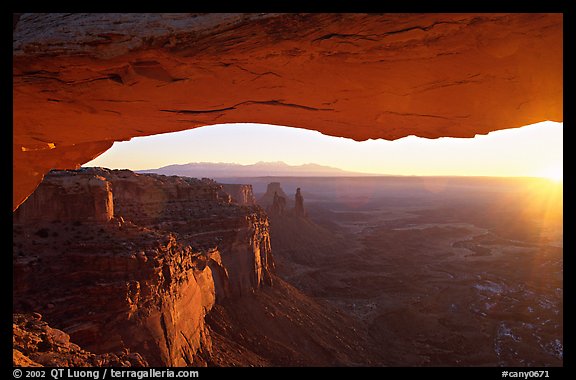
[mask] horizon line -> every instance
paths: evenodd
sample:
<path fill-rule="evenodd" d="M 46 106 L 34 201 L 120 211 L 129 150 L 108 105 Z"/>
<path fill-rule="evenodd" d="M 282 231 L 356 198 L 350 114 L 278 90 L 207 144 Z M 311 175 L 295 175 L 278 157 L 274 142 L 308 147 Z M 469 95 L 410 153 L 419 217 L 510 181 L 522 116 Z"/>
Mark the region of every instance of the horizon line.
<path fill-rule="evenodd" d="M 350 172 L 340 169 L 348 173 L 354 173 L 357 175 L 269 175 L 246 175 L 220 176 L 206 177 L 211 179 L 224 178 L 341 178 L 360 178 L 364 177 L 368 178 L 381 177 L 399 177 L 403 178 L 410 177 L 422 177 L 445 178 L 482 178 L 505 179 L 535 179 L 546 180 L 550 182 L 563 183 L 563 179 L 559 180 L 554 180 L 548 177 L 544 176 L 512 175 L 469 175 L 447 174 L 394 174 L 374 173 Z M 81 166 L 81 168 L 101 168 L 111 170 L 127 170 L 140 174 L 155 174 L 167 176 L 173 176 L 193 178 L 199 178 L 182 175 L 172 174 L 172 175 L 157 173 L 138 173 L 139 172 L 159 169 L 161 168 L 151 169 L 138 169 L 136 170 L 127 168 L 115 169 L 99 166 Z M 185 164 L 173 164 L 176 165 L 187 165 Z"/>

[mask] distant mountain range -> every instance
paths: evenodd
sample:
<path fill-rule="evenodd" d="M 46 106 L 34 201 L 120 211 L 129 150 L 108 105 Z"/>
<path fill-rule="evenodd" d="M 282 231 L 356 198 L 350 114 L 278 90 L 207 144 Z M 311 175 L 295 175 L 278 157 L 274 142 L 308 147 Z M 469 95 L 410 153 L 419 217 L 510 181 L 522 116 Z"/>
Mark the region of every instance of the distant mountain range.
<path fill-rule="evenodd" d="M 199 178 L 254 177 L 275 176 L 320 177 L 351 176 L 370 176 L 370 174 L 346 171 L 341 169 L 311 163 L 302 165 L 289 165 L 281 161 L 279 162 L 260 162 L 253 164 L 245 165 L 230 163 L 210 163 L 206 162 L 170 165 L 155 169 L 140 170 L 136 173 L 155 173 L 159 174 L 185 176 Z"/>

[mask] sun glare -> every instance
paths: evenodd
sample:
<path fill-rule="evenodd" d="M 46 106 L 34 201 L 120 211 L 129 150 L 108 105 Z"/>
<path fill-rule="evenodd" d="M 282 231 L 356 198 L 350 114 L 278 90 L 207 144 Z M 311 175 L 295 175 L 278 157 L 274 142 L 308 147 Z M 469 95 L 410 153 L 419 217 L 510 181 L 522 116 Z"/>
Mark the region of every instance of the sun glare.
<path fill-rule="evenodd" d="M 563 168 L 564 167 L 561 166 L 557 167 L 551 167 L 542 172 L 541 175 L 542 177 L 546 178 L 555 182 L 563 182 Z"/>

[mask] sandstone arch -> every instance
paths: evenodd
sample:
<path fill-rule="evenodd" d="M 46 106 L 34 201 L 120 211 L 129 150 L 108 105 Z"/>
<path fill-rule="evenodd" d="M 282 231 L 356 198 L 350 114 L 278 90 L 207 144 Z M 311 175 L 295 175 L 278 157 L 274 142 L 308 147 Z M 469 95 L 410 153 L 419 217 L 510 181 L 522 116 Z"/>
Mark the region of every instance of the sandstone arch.
<path fill-rule="evenodd" d="M 227 122 L 256 122 L 314 129 L 326 134 L 362 140 L 373 138 L 397 139 L 409 135 L 435 138 L 443 136 L 468 137 L 545 120 L 562 121 L 562 14 L 447 14 L 22 14 L 14 17 L 13 54 L 13 157 L 14 161 L 13 208 L 17 208 L 32 192 L 50 168 L 75 168 L 108 149 L 115 141 Z"/>

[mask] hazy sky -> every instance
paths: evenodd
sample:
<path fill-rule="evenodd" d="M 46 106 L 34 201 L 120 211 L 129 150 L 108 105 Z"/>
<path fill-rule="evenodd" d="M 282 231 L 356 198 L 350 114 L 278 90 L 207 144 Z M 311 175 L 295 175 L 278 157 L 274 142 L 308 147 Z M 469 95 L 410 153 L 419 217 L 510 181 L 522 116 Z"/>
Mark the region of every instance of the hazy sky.
<path fill-rule="evenodd" d="M 315 163 L 358 172 L 407 175 L 469 175 L 492 176 L 540 176 L 561 175 L 563 166 L 563 123 L 543 122 L 519 128 L 498 131 L 468 139 L 444 138 L 431 140 L 410 136 L 396 141 L 376 140 L 357 142 L 349 139 L 327 136 L 315 131 L 278 126 L 255 124 L 228 124 L 209 126 L 181 132 L 135 138 L 127 142 L 116 142 L 111 149 L 83 166 L 101 166 L 111 168 L 125 168 L 133 170 L 156 168 L 170 164 L 196 162 L 233 162 L 243 164 L 250 164 L 260 161 L 283 161 L 292 165 Z"/>

